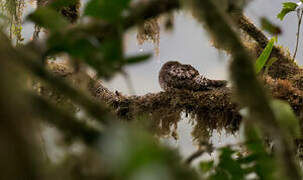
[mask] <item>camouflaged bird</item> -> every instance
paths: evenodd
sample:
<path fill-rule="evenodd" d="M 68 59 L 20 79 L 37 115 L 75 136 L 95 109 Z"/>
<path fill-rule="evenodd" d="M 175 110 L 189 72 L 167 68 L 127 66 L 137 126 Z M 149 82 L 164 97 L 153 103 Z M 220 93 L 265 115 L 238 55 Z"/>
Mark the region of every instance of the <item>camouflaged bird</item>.
<path fill-rule="evenodd" d="M 197 91 L 210 90 L 217 88 L 226 86 L 227 82 L 228 81 L 220 80 L 212 80 L 208 79 L 201 75 L 199 73 L 195 68 L 190 65 L 186 64 L 182 64 L 176 61 L 169 61 L 163 65 L 159 73 L 159 83 L 162 89 L 166 91 L 169 91 L 174 89 L 187 90 Z"/>

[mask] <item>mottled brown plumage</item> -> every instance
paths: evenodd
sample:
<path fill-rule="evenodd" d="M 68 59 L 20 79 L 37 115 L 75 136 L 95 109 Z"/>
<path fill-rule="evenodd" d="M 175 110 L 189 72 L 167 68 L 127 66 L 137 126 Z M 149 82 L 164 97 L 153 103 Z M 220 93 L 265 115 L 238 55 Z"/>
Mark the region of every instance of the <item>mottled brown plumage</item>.
<path fill-rule="evenodd" d="M 162 89 L 166 91 L 169 91 L 173 89 L 184 89 L 196 91 L 210 90 L 212 89 L 221 87 L 226 86 L 227 82 L 228 81 L 220 80 L 211 80 L 206 78 L 199 74 L 199 73 L 195 68 L 190 65 L 186 64 L 182 64 L 176 61 L 170 61 L 166 63 L 162 66 L 162 67 L 159 74 L 159 83 Z"/>

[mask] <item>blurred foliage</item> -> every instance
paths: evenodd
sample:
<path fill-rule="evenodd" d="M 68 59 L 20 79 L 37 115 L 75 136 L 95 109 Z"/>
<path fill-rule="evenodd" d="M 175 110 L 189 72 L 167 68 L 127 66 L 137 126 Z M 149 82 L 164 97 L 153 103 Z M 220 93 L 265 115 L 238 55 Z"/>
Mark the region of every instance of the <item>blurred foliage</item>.
<path fill-rule="evenodd" d="M 212 161 L 203 161 L 199 163 L 200 170 L 204 175 L 206 179 L 215 180 L 221 179 L 240 180 L 248 178 L 268 180 L 273 180 L 282 179 L 284 178 L 278 178 L 277 173 L 278 173 L 275 160 L 273 156 L 269 154 L 266 150 L 262 140 L 256 129 L 252 128 L 247 128 L 246 132 L 246 136 L 245 143 L 234 146 L 229 146 L 223 147 L 218 149 L 219 154 L 218 158 L 218 162 Z"/>
<path fill-rule="evenodd" d="M 120 20 L 121 20 L 123 14 L 123 10 L 127 10 L 125 9 L 129 6 L 130 0 L 110 0 L 112 1 L 104 0 L 91 0 L 86 6 L 84 14 L 90 16 L 102 19 L 109 22 L 114 22 Z"/>
<path fill-rule="evenodd" d="M 266 31 L 272 35 L 277 36 L 277 35 L 281 35 L 282 33 L 282 31 L 280 27 L 274 24 L 269 20 L 265 17 L 262 17 L 261 20 L 261 25 L 262 29 Z"/>
<path fill-rule="evenodd" d="M 141 55 L 133 57 L 124 57 L 123 46 L 123 35 L 124 31 L 121 24 L 122 12 L 124 10 L 128 7 L 129 1 L 118 0 L 114 1 L 110 1 L 94 0 L 87 3 L 84 14 L 84 16 L 92 16 L 106 21 L 111 24 L 114 28 L 111 28 L 109 34 L 100 37 L 91 33 L 93 31 L 99 31 L 95 29 L 86 29 L 86 31 L 80 28 L 68 28 L 68 23 L 60 13 L 53 8 L 64 5 L 63 1 L 60 5 L 52 3 L 49 7 L 44 7 L 37 9 L 33 14 L 29 15 L 29 19 L 42 27 L 46 28 L 50 31 L 50 35 L 47 41 L 49 47 L 46 53 L 46 56 L 53 56 L 64 52 L 68 54 L 72 57 L 80 60 L 94 68 L 100 76 L 107 78 L 111 77 L 116 72 L 121 70 L 122 66 L 143 61 L 148 59 L 150 55 Z M 99 10 L 104 8 L 104 11 Z"/>
<path fill-rule="evenodd" d="M 131 0 L 89 0 L 84 9 L 84 14 L 79 18 L 86 23 L 75 23 L 64 16 L 61 8 L 71 10 L 78 1 L 58 0 L 39 8 L 29 15 L 27 19 L 46 29 L 45 44 L 38 44 L 42 42 L 30 42 L 17 48 L 10 45 L 8 40 L 1 32 L 0 37 L 0 56 L 3 60 L 0 65 L 1 71 L 0 84 L 4 84 L 0 101 L 1 108 L 11 110 L 5 111 L 12 120 L 16 115 L 23 124 L 22 115 L 15 114 L 11 103 L 16 102 L 15 109 L 24 111 L 24 117 L 32 120 L 40 126 L 42 118 L 44 123 L 54 125 L 65 137 L 64 144 L 70 147 L 73 143 L 79 143 L 78 152 L 67 150 L 67 155 L 58 163 L 42 161 L 43 153 L 34 151 L 36 159 L 29 155 L 24 162 L 20 159 L 20 166 L 28 164 L 36 164 L 29 167 L 32 179 L 66 179 L 147 180 L 163 179 L 167 180 L 198 179 L 229 179 L 240 180 L 249 178 L 269 180 L 274 179 L 283 179 L 276 164 L 276 158 L 264 143 L 258 130 L 253 125 L 245 130 L 245 142 L 240 145 L 232 146 L 227 146 L 217 149 L 218 159 L 200 162 L 196 170 L 186 164 L 176 149 L 165 146 L 152 134 L 139 125 L 116 121 L 117 117 L 103 104 L 94 100 L 86 95 L 86 93 L 77 88 L 77 83 L 72 84 L 64 79 L 62 74 L 58 75 L 49 72 L 46 66 L 48 61 L 52 61 L 64 54 L 68 56 L 73 65 L 79 63 L 90 67 L 97 72 L 98 78 L 111 78 L 116 73 L 120 72 L 124 66 L 135 64 L 148 60 L 151 55 L 144 55 L 126 56 L 123 47 L 123 37 L 127 29 L 123 24 L 131 15 Z M 290 106 L 284 102 L 273 100 L 271 106 L 280 127 L 292 138 L 301 137 L 298 122 Z M 22 40 L 21 35 L 21 21 L 23 1 L 1 1 L 2 14 L 10 19 L 11 27 L 10 31 L 16 36 L 18 46 Z M 13 61 L 15 66 L 23 67 L 18 72 L 26 74 L 26 84 L 34 76 L 55 90 L 45 90 L 39 86 L 38 90 L 30 87 L 31 93 L 24 92 L 14 80 L 19 79 L 5 64 Z M 15 125 L 15 131 L 11 131 L 13 139 L 20 139 L 21 145 L 15 146 L 16 153 L 22 152 L 25 158 L 28 152 L 21 150 L 34 148 L 36 142 L 23 137 L 24 133 L 35 134 L 38 128 L 34 126 L 26 130 Z M 134 24 L 130 26 L 141 25 L 139 36 L 143 40 L 156 38 L 157 43 L 159 39 L 159 27 L 155 18 L 143 23 Z M 256 74 L 266 65 L 265 73 L 276 58 L 268 61 L 276 39 L 272 38 L 267 45 L 255 64 Z M 282 19 L 289 12 L 294 10 L 295 5 L 291 3 L 284 3 L 283 9 L 278 18 Z M 57 102 L 63 99 L 75 110 L 67 110 Z M 244 1 L 238 1 L 229 5 L 234 8 L 243 6 Z M 167 112 L 159 111 L 157 121 L 161 121 Z M 6 143 L 16 143 L 12 141 L 4 141 L 3 135 L 0 146 L 6 147 Z M 16 89 L 23 98 L 18 101 L 14 94 Z M 267 22 L 263 22 L 266 29 L 272 31 L 272 27 Z M 137 121 L 144 121 L 147 116 L 137 117 Z M 180 116 L 180 111 L 174 113 L 172 119 Z M 41 150 L 46 145 L 42 143 L 39 145 Z M 13 164 L 18 164 L 18 160 L 14 159 Z M 46 57 L 55 57 L 50 60 Z M 50 99 L 55 96 L 54 102 Z M 6 129 L 1 123 L 1 128 Z M 12 99 L 5 99 L 6 96 Z M 10 35 L 10 40 L 14 39 Z"/>

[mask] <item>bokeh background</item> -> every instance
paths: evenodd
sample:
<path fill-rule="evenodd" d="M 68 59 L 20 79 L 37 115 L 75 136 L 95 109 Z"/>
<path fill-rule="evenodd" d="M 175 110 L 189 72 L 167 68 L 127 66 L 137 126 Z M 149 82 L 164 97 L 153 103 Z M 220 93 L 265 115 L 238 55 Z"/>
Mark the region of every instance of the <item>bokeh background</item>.
<path fill-rule="evenodd" d="M 126 83 L 125 78 L 121 75 L 116 75 L 112 80 L 105 83 L 108 88 L 113 90 L 117 90 L 125 94 L 130 94 L 143 95 L 147 93 L 151 93 L 161 91 L 158 81 L 158 73 L 162 65 L 169 60 L 177 60 L 183 63 L 190 64 L 200 71 L 200 73 L 209 78 L 216 79 L 228 79 L 228 55 L 212 47 L 206 31 L 203 30 L 202 26 L 195 21 L 190 14 L 182 12 L 174 12 L 174 29 L 170 32 L 165 31 L 161 27 L 160 37 L 159 52 L 158 56 L 155 52 L 155 45 L 147 42 L 143 45 L 139 45 L 136 38 L 136 29 L 129 31 L 125 36 L 125 49 L 127 54 L 150 53 L 154 54 L 152 58 L 147 62 L 132 66 L 126 67 L 125 71 L 128 73 L 133 90 L 129 88 L 129 84 Z M 295 13 L 288 14 L 282 22 L 275 17 L 281 9 L 283 0 L 251 0 L 245 10 L 245 14 L 259 27 L 260 18 L 264 16 L 282 28 L 282 34 L 278 39 L 278 44 L 288 48 L 293 55 L 295 45 L 297 24 L 297 17 Z M 195 151 L 195 147 L 192 143 L 191 130 L 191 126 L 188 118 L 183 118 L 178 127 L 179 140 L 177 141 L 172 138 L 163 139 L 163 142 L 170 144 L 172 146 L 180 148 L 180 151 L 185 157 Z M 223 132 L 214 132 L 212 140 L 215 146 L 221 146 L 225 144 L 233 143 L 239 140 L 239 134 L 233 135 L 227 135 Z M 27 41 L 31 38 L 33 31 L 33 24 L 26 22 L 24 24 L 23 35 Z M 302 42 L 303 36 L 302 34 L 297 56 L 297 62 L 300 66 L 303 62 L 303 49 Z M 49 137 L 49 133 L 55 136 L 53 132 L 46 132 L 47 136 L 46 140 L 51 147 L 52 137 Z M 28 5 L 24 16 L 34 10 L 33 5 Z M 58 155 L 59 152 L 48 152 L 54 156 Z M 83 0 L 82 7 L 87 0 Z"/>

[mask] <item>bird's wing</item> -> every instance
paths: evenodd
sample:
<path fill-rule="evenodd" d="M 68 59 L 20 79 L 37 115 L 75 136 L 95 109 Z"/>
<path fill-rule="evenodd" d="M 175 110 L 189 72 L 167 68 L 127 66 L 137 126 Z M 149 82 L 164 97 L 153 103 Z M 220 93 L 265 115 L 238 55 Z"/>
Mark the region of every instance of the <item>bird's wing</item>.
<path fill-rule="evenodd" d="M 169 75 L 177 79 L 192 79 L 196 76 L 199 75 L 198 71 L 191 67 L 185 66 L 174 66 L 168 71 Z"/>

